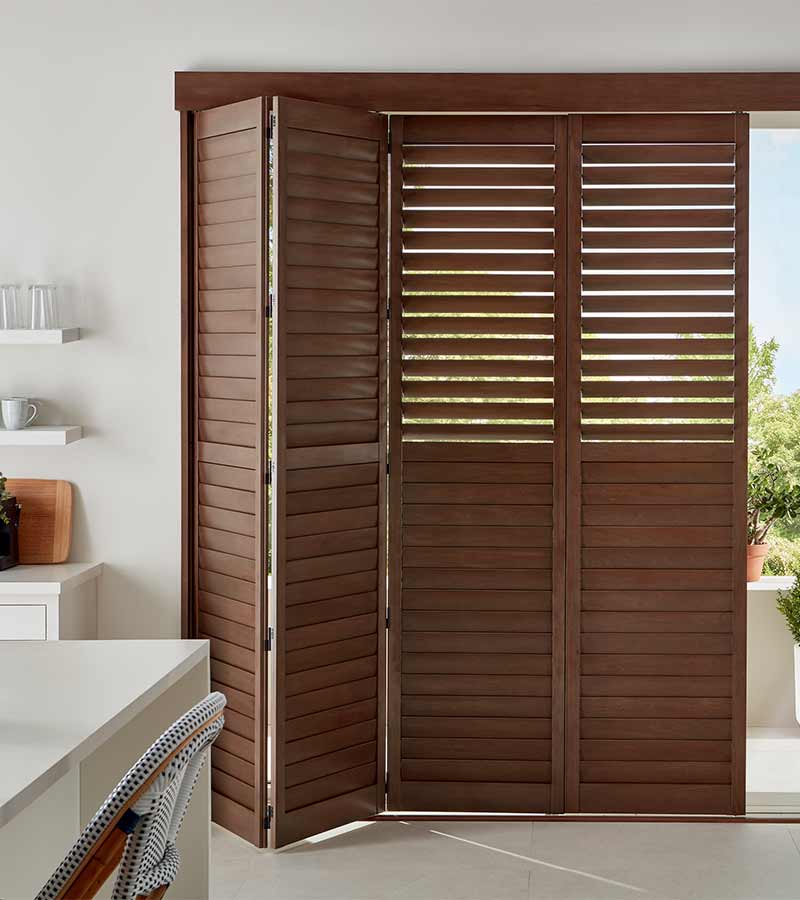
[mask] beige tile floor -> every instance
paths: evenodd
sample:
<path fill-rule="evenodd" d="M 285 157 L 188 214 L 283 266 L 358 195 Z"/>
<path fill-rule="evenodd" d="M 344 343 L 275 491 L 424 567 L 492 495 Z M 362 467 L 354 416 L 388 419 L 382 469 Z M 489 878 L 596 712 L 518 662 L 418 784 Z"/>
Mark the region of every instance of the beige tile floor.
<path fill-rule="evenodd" d="M 216 826 L 212 827 L 212 900 L 538 900 L 779 900 L 800 900 L 800 827 L 759 824 L 663 824 L 467 822 L 377 822 L 318 841 L 300 844 L 279 852 L 258 851 Z"/>

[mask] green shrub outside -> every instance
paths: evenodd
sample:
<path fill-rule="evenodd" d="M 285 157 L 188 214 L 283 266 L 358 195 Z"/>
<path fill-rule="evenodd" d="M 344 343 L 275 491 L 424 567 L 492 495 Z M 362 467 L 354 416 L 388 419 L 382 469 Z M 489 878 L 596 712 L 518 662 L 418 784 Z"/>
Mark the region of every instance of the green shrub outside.
<path fill-rule="evenodd" d="M 765 561 L 763 575 L 786 576 L 791 575 L 800 570 L 800 544 L 797 540 L 778 536 L 774 532 L 768 537 L 769 553 Z"/>

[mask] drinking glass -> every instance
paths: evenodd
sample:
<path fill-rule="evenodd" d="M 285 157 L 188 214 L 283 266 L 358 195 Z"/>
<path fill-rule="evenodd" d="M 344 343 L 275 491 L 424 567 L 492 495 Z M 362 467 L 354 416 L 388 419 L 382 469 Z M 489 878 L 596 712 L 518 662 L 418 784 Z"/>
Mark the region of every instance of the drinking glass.
<path fill-rule="evenodd" d="M 52 284 L 37 284 L 30 286 L 30 320 L 32 329 L 51 329 L 59 327 L 58 305 L 56 295 L 56 287 Z"/>
<path fill-rule="evenodd" d="M 15 329 L 23 327 L 22 316 L 19 294 L 18 285 L 12 284 L 4 284 L 0 286 L 0 329 Z"/>

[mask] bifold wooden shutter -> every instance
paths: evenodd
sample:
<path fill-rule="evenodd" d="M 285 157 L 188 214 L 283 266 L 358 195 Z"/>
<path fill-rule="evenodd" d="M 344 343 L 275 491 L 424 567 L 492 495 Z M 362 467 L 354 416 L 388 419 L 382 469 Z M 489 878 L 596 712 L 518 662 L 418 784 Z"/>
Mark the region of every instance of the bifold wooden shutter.
<path fill-rule="evenodd" d="M 743 115 L 572 116 L 570 124 L 570 295 L 567 610 L 567 808 L 585 812 L 744 813 L 745 550 L 747 354 L 747 214 L 748 118 Z"/>
<path fill-rule="evenodd" d="M 392 118 L 391 445 L 389 807 L 410 810 L 551 811 L 562 807 L 563 572 L 553 558 L 563 559 L 563 390 L 554 390 L 554 374 L 564 366 L 564 248 L 563 244 L 565 120 L 548 117 L 407 117 Z"/>
<path fill-rule="evenodd" d="M 263 841 L 262 823 L 266 806 L 266 719 L 265 662 L 262 650 L 265 632 L 266 554 L 264 463 L 266 448 L 265 391 L 265 268 L 267 164 L 265 153 L 265 105 L 260 98 L 198 113 L 195 123 L 195 249 L 196 281 L 194 410 L 194 521 L 196 544 L 193 599 L 196 635 L 210 640 L 212 688 L 226 694 L 225 728 L 212 750 L 213 820 L 258 846 Z"/>
<path fill-rule="evenodd" d="M 274 810 L 272 840 L 276 846 L 376 813 L 384 804 L 386 524 L 386 211 L 387 121 L 378 114 L 280 98 L 274 101 L 274 282 L 275 286 L 273 444 L 275 458 L 272 622 L 276 637 L 271 718 L 273 728 L 272 803 Z"/>
<path fill-rule="evenodd" d="M 390 153 L 387 116 L 285 98 L 259 99 L 198 113 L 194 120 L 195 297 L 192 384 L 192 633 L 211 639 L 212 683 L 228 696 L 226 728 L 212 755 L 214 820 L 255 843 L 279 846 L 383 810 L 712 814 L 744 812 L 748 120 L 746 115 L 392 116 Z M 272 472 L 272 591 L 266 599 L 265 486 Z M 268 349 L 273 383 L 270 416 L 265 405 Z M 273 110 L 269 154 L 265 115 Z"/>

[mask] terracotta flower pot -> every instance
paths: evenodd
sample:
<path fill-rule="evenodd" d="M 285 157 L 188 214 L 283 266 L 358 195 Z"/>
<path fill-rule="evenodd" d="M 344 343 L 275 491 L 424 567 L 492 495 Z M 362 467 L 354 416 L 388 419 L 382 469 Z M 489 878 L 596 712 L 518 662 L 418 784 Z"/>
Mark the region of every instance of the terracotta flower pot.
<path fill-rule="evenodd" d="M 748 544 L 747 549 L 747 582 L 754 582 L 759 581 L 762 576 L 763 568 L 766 557 L 769 552 L 769 545 L 765 543 L 763 544 Z"/>

